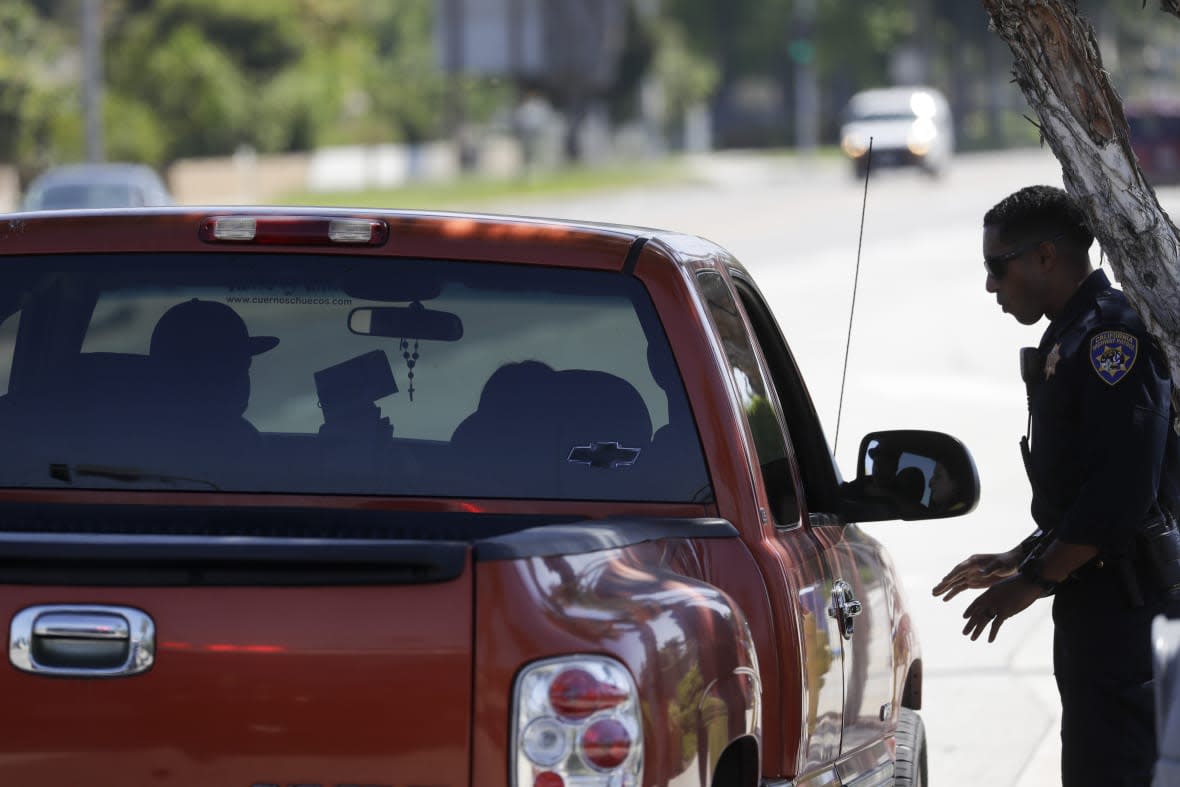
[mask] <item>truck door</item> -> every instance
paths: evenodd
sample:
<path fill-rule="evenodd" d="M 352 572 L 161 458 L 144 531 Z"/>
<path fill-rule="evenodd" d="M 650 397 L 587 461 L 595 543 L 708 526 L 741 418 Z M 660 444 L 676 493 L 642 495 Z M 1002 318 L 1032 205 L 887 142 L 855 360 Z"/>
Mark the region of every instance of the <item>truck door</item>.
<path fill-rule="evenodd" d="M 778 697 L 766 694 L 767 730 L 776 729 L 782 737 L 779 773 L 798 778 L 798 784 L 830 784 L 836 778 L 835 765 L 840 752 L 844 697 L 842 637 L 837 621 L 827 614 L 833 590 L 833 574 L 824 551 L 828 549 L 800 519 L 800 481 L 775 394 L 732 290 L 720 272 L 704 269 L 697 274 L 697 284 L 712 320 L 729 366 L 737 403 L 743 412 L 757 455 L 756 482 L 762 484 L 770 512 L 763 508 L 767 537 L 751 549 L 770 590 L 775 625 Z M 768 749 L 776 749 L 781 741 L 767 741 Z M 790 739 L 793 729 L 800 733 L 797 741 Z"/>
<path fill-rule="evenodd" d="M 754 284 L 738 271 L 733 274 L 735 288 L 754 333 L 756 343 L 767 368 L 795 456 L 802 487 L 806 520 L 800 526 L 817 542 L 827 572 L 824 602 L 829 619 L 837 626 L 843 664 L 844 688 L 840 776 L 843 781 L 890 768 L 892 759 L 886 747 L 887 728 L 895 723 L 893 635 L 894 597 L 884 581 L 886 556 L 879 544 L 853 524 L 845 523 L 836 515 L 840 475 L 806 387 L 789 348 L 770 311 Z"/>

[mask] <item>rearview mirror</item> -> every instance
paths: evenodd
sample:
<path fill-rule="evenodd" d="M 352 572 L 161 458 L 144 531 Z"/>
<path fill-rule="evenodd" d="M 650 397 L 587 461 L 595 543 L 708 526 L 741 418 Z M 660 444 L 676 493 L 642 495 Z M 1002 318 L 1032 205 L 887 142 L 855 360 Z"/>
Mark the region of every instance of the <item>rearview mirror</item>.
<path fill-rule="evenodd" d="M 856 479 L 842 486 L 845 518 L 855 521 L 879 521 L 891 519 L 917 520 L 958 516 L 968 513 L 977 505 L 980 491 L 978 475 L 970 452 L 959 440 L 943 433 L 917 430 L 895 430 L 870 433 L 862 439 L 858 456 Z"/>
<path fill-rule="evenodd" d="M 457 341 L 463 336 L 463 326 L 459 317 L 453 313 L 426 309 L 421 303 L 415 302 L 407 306 L 391 306 L 365 307 L 354 309 L 349 313 L 348 326 L 350 331 L 356 334 L 394 338 L 419 339 L 441 341 Z"/>

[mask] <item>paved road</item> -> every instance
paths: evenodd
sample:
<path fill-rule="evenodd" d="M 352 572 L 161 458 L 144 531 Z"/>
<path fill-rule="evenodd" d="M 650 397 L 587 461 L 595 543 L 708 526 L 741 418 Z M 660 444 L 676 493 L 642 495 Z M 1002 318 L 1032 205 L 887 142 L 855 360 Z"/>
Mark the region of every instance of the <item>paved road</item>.
<path fill-rule="evenodd" d="M 973 552 L 1006 550 L 1031 531 L 1028 493 L 1017 445 L 1025 423 L 1025 401 L 1017 367 L 1018 347 L 1036 344 L 1044 324 L 1026 328 L 1000 312 L 984 288 L 980 246 L 982 213 L 1008 193 L 1028 183 L 1061 184 L 1060 166 L 1046 149 L 1010 154 L 963 155 L 945 179 L 936 182 L 915 173 L 881 172 L 869 185 L 862 241 L 859 230 L 864 190 L 837 161 L 800 162 L 740 154 L 702 158 L 696 185 L 559 201 L 504 203 L 497 210 L 664 227 L 706 236 L 730 249 L 751 269 L 777 315 L 808 382 L 842 467 L 849 478 L 860 436 L 876 428 L 926 427 L 947 431 L 963 439 L 975 454 L 984 491 L 980 506 L 967 517 L 937 522 L 869 525 L 865 528 L 888 545 L 903 577 L 923 644 L 925 675 L 923 714 L 929 735 L 931 783 L 960 786 L 1052 787 L 1059 784 L 1058 702 L 1051 670 L 1050 602 L 1042 601 L 1005 624 L 995 644 L 963 638 L 961 614 L 972 593 L 946 603 L 932 597 L 929 590 L 955 562 Z M 842 409 L 839 405 L 850 313 L 854 313 Z M 1175 215 L 1176 192 L 1160 191 L 1161 203 Z"/>

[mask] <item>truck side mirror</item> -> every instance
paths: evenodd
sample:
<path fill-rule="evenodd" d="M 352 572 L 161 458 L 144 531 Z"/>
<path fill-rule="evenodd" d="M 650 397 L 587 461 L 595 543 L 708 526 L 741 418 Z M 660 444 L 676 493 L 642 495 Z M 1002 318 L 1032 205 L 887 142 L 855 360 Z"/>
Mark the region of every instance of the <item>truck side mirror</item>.
<path fill-rule="evenodd" d="M 980 487 L 975 464 L 967 448 L 957 439 L 944 433 L 918 430 L 893 430 L 870 433 L 862 439 L 858 455 L 856 479 L 842 486 L 843 515 L 851 521 L 914 520 L 952 517 L 969 513 L 978 503 Z"/>

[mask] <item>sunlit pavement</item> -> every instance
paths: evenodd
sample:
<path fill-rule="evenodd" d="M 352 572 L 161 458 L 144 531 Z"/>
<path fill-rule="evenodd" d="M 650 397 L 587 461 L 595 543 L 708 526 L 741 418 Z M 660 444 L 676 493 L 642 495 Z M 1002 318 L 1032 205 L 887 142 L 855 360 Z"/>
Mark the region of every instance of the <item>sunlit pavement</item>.
<path fill-rule="evenodd" d="M 505 212 L 569 217 L 667 228 L 708 237 L 732 251 L 752 272 L 774 310 L 805 376 L 844 473 L 850 475 L 860 437 L 873 429 L 913 427 L 945 430 L 965 441 L 977 460 L 984 495 L 978 508 L 967 517 L 933 522 L 868 524 L 863 527 L 889 547 L 902 578 L 922 643 L 925 670 L 923 715 L 929 739 L 932 785 L 1048 787 L 1059 785 L 1059 704 L 1052 675 L 1050 602 L 1043 599 L 1003 626 L 994 644 L 962 637 L 962 613 L 974 591 L 946 603 L 931 596 L 930 589 L 957 562 L 972 553 L 1006 550 L 1030 532 L 1029 493 L 1017 446 L 1026 421 L 1024 388 L 1018 376 L 1018 347 L 1035 345 L 1045 325 L 1019 326 L 985 291 L 980 245 L 983 213 L 1012 190 L 1035 183 L 1062 184 L 1059 165 L 1048 150 L 1029 149 L 1013 153 L 961 155 L 945 178 L 936 181 L 914 172 L 882 171 L 871 178 L 866 205 L 864 183 L 855 181 L 846 162 L 833 158 L 802 159 L 737 152 L 695 159 L 697 183 L 553 201 L 503 203 Z M 1180 192 L 1160 189 L 1160 202 L 1174 214 Z M 846 342 L 850 345 L 847 381 L 842 383 Z M 859 282 L 850 334 L 854 280 Z"/>

